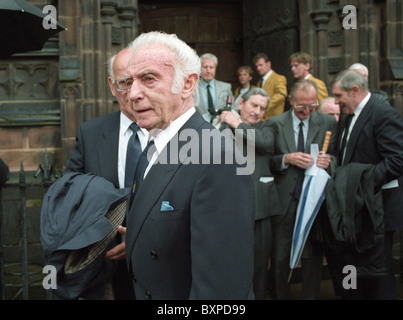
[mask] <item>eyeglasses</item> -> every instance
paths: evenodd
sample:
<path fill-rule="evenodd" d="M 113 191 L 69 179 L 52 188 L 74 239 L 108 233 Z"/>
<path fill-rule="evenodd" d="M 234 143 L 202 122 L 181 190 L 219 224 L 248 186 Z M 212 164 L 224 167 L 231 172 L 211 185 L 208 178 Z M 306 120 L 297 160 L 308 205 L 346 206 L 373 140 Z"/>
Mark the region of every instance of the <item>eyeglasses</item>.
<path fill-rule="evenodd" d="M 123 78 L 121 79 L 117 79 L 113 81 L 113 83 L 117 90 L 121 92 L 127 92 L 131 87 L 133 83 L 133 79 L 131 78 Z"/>
<path fill-rule="evenodd" d="M 295 108 L 300 111 L 306 108 L 309 108 L 310 111 L 315 110 L 318 106 L 319 105 L 317 101 L 316 103 L 309 105 L 294 105 Z"/>

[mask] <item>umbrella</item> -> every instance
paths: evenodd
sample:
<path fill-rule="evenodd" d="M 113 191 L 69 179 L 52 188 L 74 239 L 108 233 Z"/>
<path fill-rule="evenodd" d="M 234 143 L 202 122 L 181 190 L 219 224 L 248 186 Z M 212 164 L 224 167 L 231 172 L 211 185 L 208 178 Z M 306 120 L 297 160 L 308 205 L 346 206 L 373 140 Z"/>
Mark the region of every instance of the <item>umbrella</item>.
<path fill-rule="evenodd" d="M 297 210 L 296 218 L 293 235 L 290 259 L 290 270 L 295 269 L 300 258 L 310 230 L 322 203 L 325 198 L 325 188 L 330 177 L 325 170 L 316 166 L 316 160 L 319 153 L 319 149 L 317 144 L 311 144 L 311 155 L 315 158 L 315 163 L 305 171 L 305 176 L 301 194 Z M 330 138 L 331 132 L 328 131 L 322 151 L 326 152 Z"/>
<path fill-rule="evenodd" d="M 43 46 L 50 37 L 62 30 L 66 30 L 66 28 L 56 21 L 52 20 L 50 26 L 48 23 L 50 17 L 49 13 L 44 13 L 37 7 L 23 0 L 1 0 L 0 5 L 0 27 L 2 31 L 0 35 L 0 58 L 6 58 L 15 53 L 22 53 L 37 50 L 41 50 Z M 46 19 L 44 24 L 45 17 Z"/>

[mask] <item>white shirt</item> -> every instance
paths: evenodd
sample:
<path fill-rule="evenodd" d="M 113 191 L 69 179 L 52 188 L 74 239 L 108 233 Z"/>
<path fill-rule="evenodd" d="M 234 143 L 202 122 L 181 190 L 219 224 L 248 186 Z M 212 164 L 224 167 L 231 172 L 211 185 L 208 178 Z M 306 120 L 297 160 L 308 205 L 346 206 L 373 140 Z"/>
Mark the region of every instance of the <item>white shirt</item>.
<path fill-rule="evenodd" d="M 162 151 L 167 145 L 170 141 L 178 132 L 181 128 L 190 118 L 197 110 L 193 107 L 187 111 L 175 120 L 165 129 L 160 132 L 157 136 L 153 138 L 156 150 L 150 160 L 148 166 L 145 171 L 144 178 L 145 178 L 152 166 L 155 162 Z"/>
<path fill-rule="evenodd" d="M 126 155 L 127 151 L 127 145 L 129 140 L 133 133 L 130 127 L 132 120 L 128 119 L 121 111 L 120 116 L 120 126 L 119 135 L 118 158 L 118 174 L 119 184 L 120 188 L 124 188 L 125 174 Z M 140 128 L 137 133 L 140 141 L 142 150 L 146 147 L 148 139 L 149 134 L 147 130 Z"/>

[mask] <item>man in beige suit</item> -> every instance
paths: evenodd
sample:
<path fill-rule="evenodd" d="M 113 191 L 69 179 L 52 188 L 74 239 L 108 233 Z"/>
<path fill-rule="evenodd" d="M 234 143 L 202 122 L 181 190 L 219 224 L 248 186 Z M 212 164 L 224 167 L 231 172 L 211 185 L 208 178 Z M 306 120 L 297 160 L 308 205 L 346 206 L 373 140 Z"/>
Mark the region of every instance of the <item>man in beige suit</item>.
<path fill-rule="evenodd" d="M 271 67 L 271 62 L 266 54 L 262 53 L 259 53 L 253 58 L 253 62 L 256 68 L 258 74 L 260 75 L 261 79 L 257 82 L 257 86 L 263 88 L 268 94 L 270 98 L 270 102 L 269 106 L 266 110 L 262 120 L 264 121 L 268 120 L 271 116 L 280 114 L 284 112 L 285 103 L 287 96 L 287 82 L 286 77 L 275 72 Z"/>
<path fill-rule="evenodd" d="M 295 79 L 299 80 L 303 79 L 307 79 L 315 82 L 318 88 L 318 102 L 323 99 L 328 97 L 328 92 L 326 84 L 320 79 L 314 77 L 311 73 L 312 60 L 311 56 L 307 53 L 303 52 L 296 52 L 291 55 L 289 59 L 291 70 Z"/>

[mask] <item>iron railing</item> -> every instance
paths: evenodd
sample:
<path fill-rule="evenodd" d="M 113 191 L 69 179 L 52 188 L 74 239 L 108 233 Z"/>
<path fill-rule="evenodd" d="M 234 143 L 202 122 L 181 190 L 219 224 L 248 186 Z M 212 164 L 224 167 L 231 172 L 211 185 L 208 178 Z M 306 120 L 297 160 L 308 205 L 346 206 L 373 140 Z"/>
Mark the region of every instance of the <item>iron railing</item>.
<path fill-rule="evenodd" d="M 29 291 L 31 286 L 42 282 L 41 277 L 36 277 L 39 279 L 30 280 L 34 274 L 42 274 L 42 270 L 41 266 L 35 271 L 29 270 L 27 234 L 27 206 L 26 204 L 27 188 L 32 187 L 42 187 L 46 190 L 52 183 L 52 177 L 56 179 L 58 178 L 54 171 L 53 166 L 49 166 L 48 152 L 45 149 L 44 158 L 44 164 L 39 166 L 33 176 L 36 179 L 42 177 L 41 181 L 27 183 L 26 178 L 26 172 L 24 171 L 23 162 L 21 162 L 19 176 L 19 181 L 16 183 L 8 183 L 0 189 L 0 199 L 1 203 L 0 208 L 0 299 L 5 301 L 6 297 L 5 289 L 10 284 L 6 283 L 6 277 L 20 277 L 21 283 L 14 286 L 21 287 L 11 299 L 16 299 L 20 297 L 24 300 L 29 300 L 30 296 Z M 18 189 L 19 197 L 20 234 L 21 262 L 5 264 L 4 254 L 3 219 L 4 210 L 3 191 L 6 188 L 13 188 Z M 47 290 L 46 297 L 51 298 L 51 290 Z M 8 271 L 5 269 L 19 269 L 22 271 Z"/>

